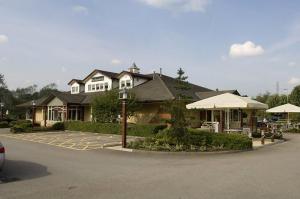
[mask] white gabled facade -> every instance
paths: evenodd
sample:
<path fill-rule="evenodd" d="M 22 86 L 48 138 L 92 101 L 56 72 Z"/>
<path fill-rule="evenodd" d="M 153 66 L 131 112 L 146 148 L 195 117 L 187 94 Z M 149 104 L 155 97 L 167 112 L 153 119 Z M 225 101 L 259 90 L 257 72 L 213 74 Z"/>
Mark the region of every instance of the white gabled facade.
<path fill-rule="evenodd" d="M 85 91 L 83 90 L 85 89 L 83 84 L 79 84 L 78 82 L 73 82 L 75 83 L 71 84 L 71 94 L 78 94 Z"/>
<path fill-rule="evenodd" d="M 132 74 L 128 73 L 124 73 L 126 74 L 121 75 L 119 81 L 119 87 L 120 89 L 125 88 L 129 89 L 139 85 L 149 80 L 147 79 L 142 77 L 138 77 L 131 73 Z"/>
<path fill-rule="evenodd" d="M 101 91 L 110 90 L 113 88 L 113 82 L 112 78 L 108 77 L 105 75 L 99 72 L 97 72 L 97 73 L 88 79 L 85 83 L 85 93 L 97 92 Z"/>
<path fill-rule="evenodd" d="M 71 94 L 88 93 L 99 92 L 109 90 L 116 88 L 121 88 L 119 89 L 125 88 L 130 89 L 143 83 L 149 80 L 146 75 L 140 75 L 139 73 L 140 69 L 134 64 L 127 70 L 129 71 L 124 71 L 119 74 L 113 73 L 106 71 L 96 70 L 92 72 L 92 73 L 83 80 L 81 80 L 73 79 L 69 84 L 71 87 Z"/>

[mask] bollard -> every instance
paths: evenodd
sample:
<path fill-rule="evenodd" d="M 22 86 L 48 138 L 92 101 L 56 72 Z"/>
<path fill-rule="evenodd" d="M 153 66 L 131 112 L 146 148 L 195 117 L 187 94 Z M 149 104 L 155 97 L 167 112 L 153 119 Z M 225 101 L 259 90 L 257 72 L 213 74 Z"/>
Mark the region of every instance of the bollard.
<path fill-rule="evenodd" d="M 264 134 L 261 138 L 261 144 L 264 145 L 265 143 L 265 138 Z"/>

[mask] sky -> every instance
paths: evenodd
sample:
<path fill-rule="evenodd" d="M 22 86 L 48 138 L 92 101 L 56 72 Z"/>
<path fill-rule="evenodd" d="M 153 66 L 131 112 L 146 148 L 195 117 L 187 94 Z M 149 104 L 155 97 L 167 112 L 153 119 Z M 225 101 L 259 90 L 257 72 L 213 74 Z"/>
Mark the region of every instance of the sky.
<path fill-rule="evenodd" d="M 99 69 L 117 72 L 127 69 L 134 61 L 141 69 L 141 73 L 149 74 L 162 68 L 163 74 L 176 77 L 177 68 L 182 67 L 186 73 L 190 82 L 213 89 L 236 89 L 242 94 L 253 96 L 268 91 L 276 93 L 276 82 L 279 82 L 280 93 L 290 92 L 292 88 L 300 83 L 300 0 L 271 0 L 267 1 L 255 0 L 248 1 L 234 0 L 59 0 L 0 0 L 0 73 L 4 74 L 8 87 L 12 89 L 36 84 L 40 87 L 53 82 L 62 90 L 69 90 L 67 83 L 74 78 L 82 79 L 95 69 Z"/>

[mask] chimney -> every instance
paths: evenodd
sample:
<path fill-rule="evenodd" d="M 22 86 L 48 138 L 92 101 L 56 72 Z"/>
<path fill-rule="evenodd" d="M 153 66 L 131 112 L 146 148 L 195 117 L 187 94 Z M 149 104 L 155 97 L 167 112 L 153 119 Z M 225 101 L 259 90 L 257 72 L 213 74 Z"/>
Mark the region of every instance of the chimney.
<path fill-rule="evenodd" d="M 162 68 L 160 68 L 160 78 L 162 75 Z"/>

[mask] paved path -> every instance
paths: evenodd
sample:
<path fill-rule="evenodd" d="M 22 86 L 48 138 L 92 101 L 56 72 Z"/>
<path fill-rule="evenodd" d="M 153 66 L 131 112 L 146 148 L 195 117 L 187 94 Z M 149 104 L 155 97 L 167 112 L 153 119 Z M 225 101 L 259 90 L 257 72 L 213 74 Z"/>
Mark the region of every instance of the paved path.
<path fill-rule="evenodd" d="M 46 198 L 77 199 L 87 198 L 92 199 L 130 199 L 155 199 L 159 198 L 168 199 L 260 199 L 300 199 L 300 135 L 288 135 L 289 141 L 284 143 L 271 146 L 248 152 L 229 154 L 206 155 L 202 154 L 193 155 L 175 154 L 167 154 L 129 153 L 102 149 L 102 150 L 79 151 L 21 140 L 4 137 L 0 138 L 6 147 L 8 160 L 4 172 L 0 176 L 6 183 L 0 184 L 0 198 L 42 199 Z"/>
<path fill-rule="evenodd" d="M 66 148 L 74 150 L 91 150 L 100 149 L 111 146 L 116 146 L 121 145 L 121 135 L 113 135 L 93 133 L 73 132 L 51 132 L 33 133 L 13 134 L 6 131 L 1 133 L 0 132 L 0 137 L 5 137 L 34 142 L 39 143 L 51 145 L 59 147 Z M 138 137 L 127 136 L 127 140 L 128 142 L 132 141 Z"/>

